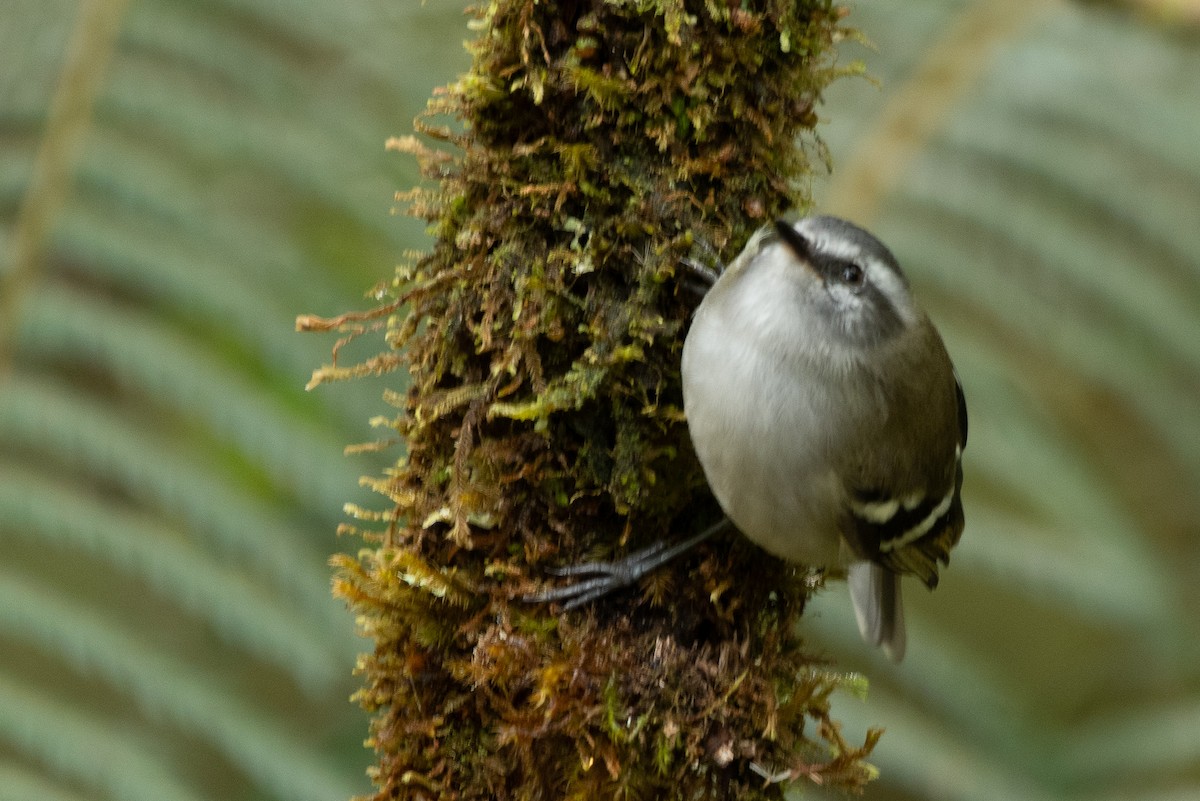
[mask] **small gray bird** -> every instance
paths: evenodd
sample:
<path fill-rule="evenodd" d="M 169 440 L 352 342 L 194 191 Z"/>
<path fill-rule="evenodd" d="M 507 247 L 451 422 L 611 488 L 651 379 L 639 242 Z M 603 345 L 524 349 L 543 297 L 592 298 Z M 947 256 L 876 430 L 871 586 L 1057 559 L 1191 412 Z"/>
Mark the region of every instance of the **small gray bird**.
<path fill-rule="evenodd" d="M 838 217 L 812 216 L 792 224 L 782 221 L 757 233 L 704 297 L 685 341 L 682 360 L 684 402 L 691 438 L 707 479 L 721 507 L 742 534 L 775 555 L 807 566 L 845 567 L 862 637 L 899 662 L 906 644 L 899 576 L 913 573 L 932 589 L 937 584 L 939 562 L 946 562 L 963 529 L 961 454 L 967 440 L 967 414 L 961 387 L 939 334 L 913 298 L 907 281 L 892 253 L 870 233 Z"/>
<path fill-rule="evenodd" d="M 660 542 L 617 561 L 584 563 L 555 570 L 556 575 L 588 578 L 529 597 L 534 601 L 562 601 L 569 609 L 628 584 L 732 524 L 751 540 L 779 557 L 813 567 L 846 568 L 859 629 L 865 639 L 899 662 L 907 646 L 899 576 L 913 573 L 932 589 L 963 529 L 961 455 L 967 439 L 967 412 L 961 387 L 938 331 L 914 301 L 907 280 L 892 253 L 873 235 L 845 220 L 815 215 L 792 224 L 781 220 L 755 234 L 738 257 L 719 275 L 689 264 L 697 275 L 712 284 L 697 311 L 682 351 L 683 402 L 693 444 L 708 482 L 727 519 L 677 544 Z"/>

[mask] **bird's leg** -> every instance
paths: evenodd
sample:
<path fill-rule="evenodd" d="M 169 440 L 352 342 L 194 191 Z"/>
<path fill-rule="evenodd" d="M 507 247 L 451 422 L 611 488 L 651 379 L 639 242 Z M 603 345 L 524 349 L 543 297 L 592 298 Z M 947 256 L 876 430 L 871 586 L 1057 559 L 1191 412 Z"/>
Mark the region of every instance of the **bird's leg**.
<path fill-rule="evenodd" d="M 673 545 L 660 541 L 618 560 L 586 562 L 552 569 L 553 575 L 569 577 L 587 577 L 573 583 L 525 596 L 524 600 L 535 603 L 562 602 L 564 611 L 584 605 L 618 589 L 629 585 L 732 525 L 728 518 L 724 519 L 693 536 Z"/>

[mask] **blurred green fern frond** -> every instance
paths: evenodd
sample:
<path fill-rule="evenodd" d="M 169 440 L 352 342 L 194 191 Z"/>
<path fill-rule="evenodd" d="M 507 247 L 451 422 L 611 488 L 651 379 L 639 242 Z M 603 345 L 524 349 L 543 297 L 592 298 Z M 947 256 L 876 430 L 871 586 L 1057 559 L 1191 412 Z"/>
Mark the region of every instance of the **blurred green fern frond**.
<path fill-rule="evenodd" d="M 294 332 L 297 311 L 333 311 L 355 303 L 421 231 L 388 215 L 394 191 L 415 181 L 415 170 L 384 150 L 385 138 L 406 127 L 430 91 L 466 59 L 457 43 L 461 9 L 426 9 L 375 0 L 341 4 L 254 0 L 210 3 L 17 1 L 5 5 L 0 30 L 0 316 L 0 761 L 0 798 L 332 799 L 366 790 L 365 720 L 349 702 L 357 640 L 352 619 L 330 598 L 328 561 L 344 505 L 371 498 L 357 479 L 382 463 L 378 454 L 342 455 L 345 444 L 372 438 L 367 420 L 384 408 L 378 384 L 306 394 L 303 385 L 328 344 Z M 397 46 L 408 37 L 441 41 L 446 50 L 439 75 L 425 73 L 429 52 Z"/>

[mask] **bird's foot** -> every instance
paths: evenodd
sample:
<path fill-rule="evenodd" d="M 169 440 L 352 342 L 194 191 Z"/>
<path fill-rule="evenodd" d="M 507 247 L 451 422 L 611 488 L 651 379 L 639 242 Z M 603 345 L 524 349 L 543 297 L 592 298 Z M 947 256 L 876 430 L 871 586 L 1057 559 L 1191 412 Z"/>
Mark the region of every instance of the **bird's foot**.
<path fill-rule="evenodd" d="M 578 580 L 562 586 L 547 589 L 525 596 L 524 600 L 535 603 L 560 602 L 565 611 L 587 604 L 621 588 L 631 585 L 663 563 L 657 560 L 666 548 L 666 543 L 659 542 L 618 560 L 585 562 L 573 565 L 552 568 L 548 571 L 555 576 L 574 578 Z"/>
<path fill-rule="evenodd" d="M 552 575 L 580 579 L 571 583 L 524 596 L 523 600 L 533 603 L 561 602 L 564 610 L 573 609 L 591 602 L 621 588 L 628 586 L 732 524 L 726 518 L 696 535 L 673 545 L 660 541 L 618 560 L 586 562 L 550 569 Z"/>

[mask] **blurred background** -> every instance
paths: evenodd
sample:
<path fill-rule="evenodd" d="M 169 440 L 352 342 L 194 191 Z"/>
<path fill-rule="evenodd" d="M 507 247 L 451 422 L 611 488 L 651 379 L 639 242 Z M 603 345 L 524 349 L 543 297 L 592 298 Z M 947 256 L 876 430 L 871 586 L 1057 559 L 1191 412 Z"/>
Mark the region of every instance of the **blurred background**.
<path fill-rule="evenodd" d="M 386 137 L 407 134 L 430 92 L 466 68 L 466 19 L 458 4 L 404 0 L 76 0 L 2 0 L 0 25 L 0 801 L 8 799 L 340 799 L 367 790 L 366 717 L 347 702 L 358 641 L 350 615 L 329 597 L 328 555 L 359 546 L 333 536 L 346 502 L 373 503 L 356 479 L 379 472 L 395 454 L 342 455 L 343 445 L 369 440 L 385 382 L 365 380 L 303 392 L 310 370 L 327 360 L 329 339 L 292 333 L 297 313 L 330 315 L 369 304 L 362 295 L 424 237 L 421 224 L 391 214 L 392 194 L 417 180 L 410 160 L 383 152 Z M 1200 2 L 1072 3 L 1061 0 L 861 0 L 849 18 L 870 44 L 845 43 L 842 61 L 861 60 L 874 80 L 844 79 L 829 91 L 821 114 L 834 171 L 814 187 L 821 207 L 862 221 L 893 247 L 942 331 L 961 371 L 972 413 L 965 488 L 968 529 L 936 594 L 909 585 L 910 655 L 896 668 L 859 644 L 843 587 L 831 587 L 805 619 L 812 646 L 871 678 L 868 698 L 840 697 L 834 711 L 856 738 L 870 724 L 889 728 L 873 759 L 883 772 L 867 798 L 1181 801 L 1200 798 L 1200 66 Z"/>

